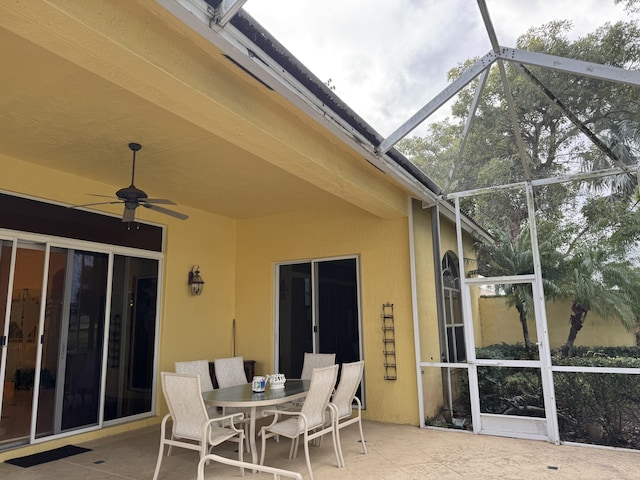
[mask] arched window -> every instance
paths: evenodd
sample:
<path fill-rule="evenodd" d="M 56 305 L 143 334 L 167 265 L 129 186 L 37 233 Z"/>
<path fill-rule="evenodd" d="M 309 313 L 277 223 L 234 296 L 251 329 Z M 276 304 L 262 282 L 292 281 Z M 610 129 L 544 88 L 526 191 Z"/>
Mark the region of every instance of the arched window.
<path fill-rule="evenodd" d="M 449 251 L 444 256 L 442 262 L 442 268 L 444 296 L 444 318 L 446 337 L 446 359 L 449 363 L 466 362 L 466 353 L 464 337 L 464 327 L 462 315 L 462 309 L 460 283 L 459 265 L 457 256 L 453 252 Z"/>

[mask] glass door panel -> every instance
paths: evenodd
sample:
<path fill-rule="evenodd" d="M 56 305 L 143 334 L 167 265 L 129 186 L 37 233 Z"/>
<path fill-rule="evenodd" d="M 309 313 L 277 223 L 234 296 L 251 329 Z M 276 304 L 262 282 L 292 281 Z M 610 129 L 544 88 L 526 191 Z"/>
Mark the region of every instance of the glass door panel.
<path fill-rule="evenodd" d="M 52 249 L 50 254 L 43 345 L 36 438 L 98 424 L 101 392 L 101 378 L 104 337 L 108 263 L 108 254 L 61 249 Z"/>
<path fill-rule="evenodd" d="M 350 259 L 336 260 L 317 263 L 317 280 L 318 287 L 317 322 L 318 344 L 315 351 L 319 353 L 336 353 L 336 363 L 354 362 L 360 360 L 358 313 L 358 301 L 356 259 Z"/>
<path fill-rule="evenodd" d="M 279 370 L 288 378 L 299 378 L 301 373 L 304 352 L 313 352 L 312 314 L 311 263 L 282 265 L 279 268 L 279 305 L 278 332 Z"/>
<path fill-rule="evenodd" d="M 0 446 L 28 443 L 31 425 L 37 348 L 37 335 L 40 311 L 40 301 L 44 268 L 44 245 L 19 243 L 16 253 L 13 283 L 9 286 L 8 277 L 11 260 L 11 242 L 3 242 L 0 261 L 0 269 L 3 303 L 3 312 L 7 303 L 5 294 L 10 290 L 10 300 L 9 323 L 7 332 L 6 353 L 4 368 L 3 393 L 0 426 Z"/>
<path fill-rule="evenodd" d="M 152 397 L 154 374 L 153 364 L 155 349 L 158 261 L 153 259 L 144 259 L 131 257 L 115 256 L 114 260 L 108 347 L 106 390 L 104 420 L 110 420 L 150 412 L 152 408 Z"/>
<path fill-rule="evenodd" d="M 10 270 L 12 259 L 13 241 L 0 240 L 0 393 L 0 446 L 9 439 L 10 433 L 6 425 L 8 421 L 3 413 L 3 405 L 13 403 L 15 387 L 15 380 L 14 376 L 6 377 L 6 369 L 9 329 L 8 307 L 9 293 Z"/>

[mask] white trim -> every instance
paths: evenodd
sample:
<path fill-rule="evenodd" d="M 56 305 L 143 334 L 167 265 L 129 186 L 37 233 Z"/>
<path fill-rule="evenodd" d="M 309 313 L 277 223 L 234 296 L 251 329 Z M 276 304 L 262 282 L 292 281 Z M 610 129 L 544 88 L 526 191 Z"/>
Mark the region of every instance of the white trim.
<path fill-rule="evenodd" d="M 415 247 L 415 228 L 413 210 L 413 199 L 408 197 L 408 230 L 409 238 L 410 270 L 411 294 L 413 324 L 414 342 L 416 365 L 416 374 L 419 416 L 420 422 L 419 427 L 424 429 L 425 423 L 425 418 L 422 377 L 422 373 L 420 365 L 421 358 L 419 318 L 418 305 L 417 282 Z"/>

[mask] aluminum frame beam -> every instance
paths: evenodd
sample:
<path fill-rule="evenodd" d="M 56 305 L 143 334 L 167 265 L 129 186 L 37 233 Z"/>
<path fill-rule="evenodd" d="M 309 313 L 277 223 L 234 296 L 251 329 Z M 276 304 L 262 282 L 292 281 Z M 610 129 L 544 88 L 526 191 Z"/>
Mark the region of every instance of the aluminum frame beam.
<path fill-rule="evenodd" d="M 477 76 L 499 59 L 510 62 L 547 68 L 558 71 L 613 82 L 632 85 L 640 87 L 640 71 L 633 71 L 622 68 L 534 52 L 499 46 L 497 51 L 491 50 L 464 72 L 455 80 L 395 131 L 381 142 L 380 146 L 376 150 L 378 154 L 384 154 L 420 124 Z"/>
<path fill-rule="evenodd" d="M 445 198 L 450 189 L 458 165 L 462 160 L 463 153 L 471 126 L 472 126 L 479 101 L 485 86 L 489 71 L 489 69 L 486 69 L 481 73 L 478 85 L 477 85 L 473 100 L 469 110 L 462 134 L 462 138 L 456 158 L 451 167 L 447 178 L 447 182 L 443 191 L 443 196 Z"/>
<path fill-rule="evenodd" d="M 224 27 L 231 19 L 242 7 L 247 0 L 222 0 L 221 4 L 216 8 L 214 13 L 213 20 L 215 23 L 221 27 Z"/>
<path fill-rule="evenodd" d="M 455 80 L 395 131 L 380 144 L 376 151 L 379 155 L 383 155 L 399 141 L 414 129 L 440 107 L 492 64 L 497 58 L 494 52 L 489 52 L 465 71 Z"/>

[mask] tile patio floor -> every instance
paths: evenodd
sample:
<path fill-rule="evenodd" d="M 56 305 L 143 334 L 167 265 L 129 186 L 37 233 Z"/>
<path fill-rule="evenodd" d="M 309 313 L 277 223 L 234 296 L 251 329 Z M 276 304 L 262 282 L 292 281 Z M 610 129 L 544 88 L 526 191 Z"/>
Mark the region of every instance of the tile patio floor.
<path fill-rule="evenodd" d="M 355 425 L 343 430 L 343 446 L 346 468 L 337 469 L 330 437 L 326 437 L 321 447 L 311 447 L 311 461 L 316 480 L 355 480 L 372 479 L 409 480 L 436 479 L 440 480 L 479 479 L 630 480 L 640 479 L 640 452 L 626 451 L 564 445 L 556 446 L 544 442 L 474 435 L 465 433 L 420 429 L 416 427 L 368 422 L 364 422 L 365 437 L 367 441 L 368 455 L 362 454 Z M 0 480 L 88 479 L 95 480 L 151 479 L 156 462 L 159 436 L 159 426 L 79 444 L 93 451 L 27 469 L 0 462 Z M 196 477 L 197 452 L 174 448 L 173 456 L 164 458 L 158 480 L 190 480 Z M 303 450 L 301 448 L 297 459 L 288 460 L 289 441 L 275 443 L 271 440 L 267 445 L 265 464 L 300 472 L 308 479 Z M 228 480 L 241 478 L 239 469 L 219 464 L 211 463 L 205 470 L 206 479 Z M 214 452 L 237 459 L 233 443 L 217 446 Z M 272 478 L 263 474 L 256 474 L 246 471 L 245 476 L 248 480 Z"/>

